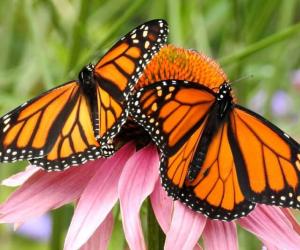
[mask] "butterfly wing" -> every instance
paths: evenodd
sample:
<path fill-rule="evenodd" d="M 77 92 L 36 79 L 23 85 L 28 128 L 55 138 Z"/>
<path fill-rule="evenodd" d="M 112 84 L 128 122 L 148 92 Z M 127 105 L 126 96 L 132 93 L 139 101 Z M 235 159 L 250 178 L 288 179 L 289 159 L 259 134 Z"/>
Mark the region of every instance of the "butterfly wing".
<path fill-rule="evenodd" d="M 236 104 L 230 116 L 231 124 L 234 137 L 232 141 L 236 164 L 240 166 L 239 173 L 244 174 L 238 177 L 245 183 L 243 192 L 249 200 L 260 203 L 287 207 L 300 208 L 300 188 L 299 184 L 300 176 L 300 145 L 288 135 L 259 115 Z"/>
<path fill-rule="evenodd" d="M 163 157 L 161 165 L 161 170 L 162 182 L 169 195 L 179 200 L 187 205 L 194 210 L 202 213 L 213 219 L 217 219 L 229 221 L 246 215 L 256 207 L 254 203 L 247 200 L 242 191 L 242 184 L 238 178 L 238 169 L 233 160 L 233 153 L 228 140 L 228 123 L 225 123 L 220 127 L 210 143 L 206 156 L 200 171 L 193 181 L 188 181 L 187 178 L 188 171 L 197 155 L 196 149 L 204 129 L 207 125 L 205 121 L 182 147 L 174 154 L 168 157 Z"/>
<path fill-rule="evenodd" d="M 71 82 L 56 88 L 55 88 L 27 102 L 5 115 L 0 120 L 0 129 L 1 133 L 0 138 L 0 158 L 2 162 L 7 162 L 43 156 L 49 152 L 57 137 L 58 132 L 61 128 L 64 118 L 70 111 L 74 104 L 74 100 L 78 94 L 79 86 L 77 82 Z"/>
<path fill-rule="evenodd" d="M 125 121 L 127 117 L 127 111 L 124 103 L 128 97 L 129 92 L 133 88 L 146 65 L 150 60 L 166 42 L 168 31 L 167 23 L 163 20 L 153 20 L 139 26 L 130 32 L 117 42 L 103 57 L 95 66 L 95 78 L 98 83 L 96 94 L 97 104 L 94 108 L 93 113 L 97 117 L 94 117 L 94 125 L 96 136 L 100 141 L 105 142 L 115 136 L 116 133 L 119 132 L 121 126 Z"/>
<path fill-rule="evenodd" d="M 152 84 L 140 89 L 135 95 L 130 102 L 130 112 L 135 121 L 144 127 L 149 133 L 152 138 L 165 154 L 171 154 L 178 150 L 181 146 L 191 135 L 203 121 L 212 105 L 215 99 L 214 94 L 207 88 L 200 85 L 196 88 L 193 87 L 185 81 L 179 81 L 169 80 Z"/>
<path fill-rule="evenodd" d="M 100 145 L 94 135 L 91 117 L 91 110 L 87 98 L 81 91 L 72 109 L 59 133 L 57 138 L 53 146 L 47 155 L 41 158 L 30 160 L 31 163 L 35 165 L 41 166 L 49 171 L 60 171 L 76 165 L 83 164 L 89 160 L 94 160 L 104 156 L 106 157 L 111 156 L 114 152 L 114 148 L 109 145 Z"/>
<path fill-rule="evenodd" d="M 208 119 L 215 101 L 215 94 L 209 89 L 201 85 L 182 81 L 164 81 L 147 86 L 136 93 L 135 97 L 130 103 L 132 115 L 136 121 L 146 129 L 162 151 L 160 171 L 163 185 L 169 195 L 176 199 L 180 200 L 196 211 L 200 211 L 211 218 L 215 218 L 227 220 L 231 220 L 247 214 L 254 208 L 254 204 L 246 200 L 241 191 L 241 188 L 237 178 L 237 171 L 233 160 L 233 156 L 228 141 L 228 124 L 226 123 L 220 127 L 209 146 L 207 155 L 199 173 L 193 181 L 188 181 L 187 177 L 189 169 L 193 161 L 198 155 L 196 150 L 204 130 L 207 125 Z"/>
<path fill-rule="evenodd" d="M 99 144 L 94 137 L 91 120 L 90 109 L 78 83 L 73 81 L 53 89 L 27 102 L 0 118 L 0 162 L 10 162 L 27 159 L 31 161 L 31 163 L 49 170 L 57 169 L 62 170 L 75 163 L 75 159 L 77 164 L 82 162 L 84 158 L 83 156 L 97 158 L 98 154 L 104 154 L 104 152 L 98 150 Z"/>

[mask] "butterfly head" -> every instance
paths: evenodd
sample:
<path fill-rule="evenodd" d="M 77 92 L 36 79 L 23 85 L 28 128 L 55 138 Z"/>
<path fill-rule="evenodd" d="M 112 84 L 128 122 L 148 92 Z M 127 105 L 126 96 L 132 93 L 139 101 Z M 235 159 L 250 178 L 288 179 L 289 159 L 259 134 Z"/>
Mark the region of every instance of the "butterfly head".
<path fill-rule="evenodd" d="M 87 65 L 80 71 L 79 76 L 79 80 L 81 84 L 86 85 L 92 85 L 94 80 L 94 66 L 93 64 L 89 64 Z"/>
<path fill-rule="evenodd" d="M 232 99 L 231 91 L 232 89 L 229 83 L 226 82 L 221 85 L 217 94 L 217 102 L 219 107 L 219 111 L 218 114 L 220 118 L 223 118 L 228 111 L 230 110 L 233 98 Z"/>

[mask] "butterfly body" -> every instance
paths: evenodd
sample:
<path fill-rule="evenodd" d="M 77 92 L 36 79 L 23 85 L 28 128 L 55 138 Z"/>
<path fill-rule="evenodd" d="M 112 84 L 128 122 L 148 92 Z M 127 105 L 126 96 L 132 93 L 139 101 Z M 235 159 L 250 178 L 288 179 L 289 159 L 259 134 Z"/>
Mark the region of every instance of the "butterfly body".
<path fill-rule="evenodd" d="M 203 164 L 204 163 L 208 148 L 213 138 L 217 132 L 222 123 L 227 122 L 228 117 L 229 113 L 233 107 L 234 104 L 232 103 L 233 99 L 231 95 L 231 88 L 229 84 L 225 82 L 221 85 L 217 94 L 215 102 L 211 109 L 210 114 L 208 118 L 207 125 L 203 131 L 202 135 L 196 150 L 195 151 L 195 155 L 189 167 L 187 178 L 188 181 L 193 181 L 199 173 Z"/>
<path fill-rule="evenodd" d="M 233 99 L 231 95 L 231 88 L 229 84 L 225 82 L 220 87 L 216 97 L 216 104 L 218 107 L 218 113 L 217 115 L 220 120 L 226 116 L 230 111 L 232 107 L 233 103 L 232 104 Z"/>

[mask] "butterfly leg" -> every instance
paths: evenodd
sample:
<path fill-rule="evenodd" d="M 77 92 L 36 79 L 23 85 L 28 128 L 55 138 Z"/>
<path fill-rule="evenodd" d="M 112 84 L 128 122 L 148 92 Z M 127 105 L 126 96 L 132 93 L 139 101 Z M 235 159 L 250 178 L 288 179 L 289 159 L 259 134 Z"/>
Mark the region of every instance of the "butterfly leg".
<path fill-rule="evenodd" d="M 108 141 L 107 144 L 101 146 L 101 156 L 105 157 L 106 158 L 113 156 L 116 151 L 116 149 L 112 141 Z"/>

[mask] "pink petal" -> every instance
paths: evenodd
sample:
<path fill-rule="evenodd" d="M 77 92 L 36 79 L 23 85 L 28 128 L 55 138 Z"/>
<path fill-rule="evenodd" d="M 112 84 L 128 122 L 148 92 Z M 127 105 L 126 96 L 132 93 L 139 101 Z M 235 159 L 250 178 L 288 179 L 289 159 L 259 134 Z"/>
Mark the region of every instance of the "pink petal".
<path fill-rule="evenodd" d="M 117 201 L 118 197 L 117 185 L 122 171 L 127 160 L 134 151 L 134 144 L 128 144 L 118 151 L 114 157 L 107 159 L 102 165 L 100 169 L 99 167 L 86 187 L 80 198 L 74 214 L 66 238 L 64 250 L 72 250 L 79 249 L 91 236 L 101 224 L 104 220 Z"/>
<path fill-rule="evenodd" d="M 84 189 L 88 182 L 95 172 L 100 166 L 104 160 L 102 159 L 95 161 L 86 163 L 80 167 L 74 167 L 62 172 L 52 172 L 48 173 L 43 171 L 39 171 L 34 174 L 16 191 L 9 197 L 9 199 L 0 206 L 0 223 L 6 223 L 23 222 L 28 219 L 34 217 L 39 216 L 51 209 L 59 207 L 78 198 Z"/>
<path fill-rule="evenodd" d="M 166 236 L 165 250 L 184 249 L 193 249 L 196 245 L 206 224 L 207 219 L 201 214 L 195 212 L 185 206 L 178 201 L 174 201 L 174 209 L 172 217 L 172 222 L 169 230 Z"/>
<path fill-rule="evenodd" d="M 168 196 L 166 192 L 162 187 L 162 185 L 159 180 L 156 183 L 154 190 L 151 195 L 150 197 L 153 210 L 157 220 L 164 233 L 168 233 L 167 232 L 169 229 L 171 222 L 173 206 L 173 200 Z"/>
<path fill-rule="evenodd" d="M 9 177 L 6 179 L 2 180 L 1 185 L 13 187 L 15 187 L 19 186 L 23 184 L 33 175 L 37 172 L 39 171 L 43 171 L 41 169 L 30 165 L 31 166 L 26 167 L 26 170 L 18 173 Z"/>
<path fill-rule="evenodd" d="M 120 203 L 123 225 L 126 239 L 130 249 L 146 249 L 139 215 L 139 211 L 142 203 L 153 190 L 158 177 L 159 160 L 156 148 L 152 146 L 145 147 L 132 156 L 127 162 L 121 176 L 118 189 L 119 191 Z"/>
<path fill-rule="evenodd" d="M 79 249 L 82 250 L 105 250 L 108 248 L 109 240 L 110 240 L 113 229 L 114 219 L 112 213 L 109 213 L 98 229 L 96 230 L 92 236 L 85 245 Z"/>
<path fill-rule="evenodd" d="M 290 209 L 288 208 L 281 208 L 281 210 L 292 225 L 294 230 L 300 235 L 300 226 L 299 224 L 293 215 Z"/>
<path fill-rule="evenodd" d="M 157 220 L 164 233 L 168 233 L 171 223 L 172 216 L 174 203 L 172 199 L 168 196 L 166 192 L 162 187 L 161 181 L 157 181 L 154 190 L 151 195 L 150 197 L 153 210 Z M 202 249 L 198 243 L 194 248 L 194 250 L 200 250 Z"/>
<path fill-rule="evenodd" d="M 205 250 L 220 250 L 218 249 L 227 250 L 233 250 L 238 249 L 237 232 L 236 228 L 236 224 L 233 222 L 225 222 L 214 220 L 212 220 L 208 219 L 206 225 L 205 229 L 203 233 L 204 246 Z"/>
<path fill-rule="evenodd" d="M 239 219 L 239 223 L 246 229 L 255 234 L 260 238 L 267 244 L 271 244 L 281 249 L 287 249 L 291 250 L 295 249 L 299 249 L 300 243 L 300 237 L 298 233 L 294 230 L 292 225 L 288 219 L 281 210 L 277 207 L 268 206 L 264 205 L 257 205 L 256 209 L 250 214 L 246 218 Z"/>

